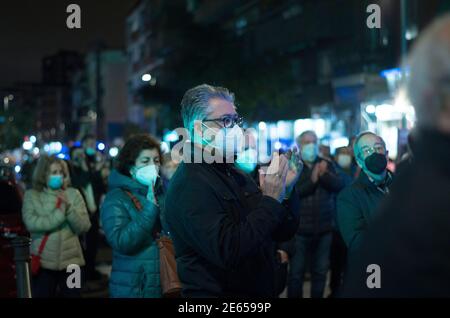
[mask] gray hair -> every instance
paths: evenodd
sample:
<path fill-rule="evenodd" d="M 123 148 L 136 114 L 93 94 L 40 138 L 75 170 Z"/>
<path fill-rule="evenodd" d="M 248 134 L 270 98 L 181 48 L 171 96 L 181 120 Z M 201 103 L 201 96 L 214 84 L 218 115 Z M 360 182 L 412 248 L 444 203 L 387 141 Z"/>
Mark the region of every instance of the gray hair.
<path fill-rule="evenodd" d="M 441 111 L 445 87 L 448 87 L 450 82 L 450 13 L 434 21 L 423 33 L 415 44 L 408 61 L 410 69 L 410 76 L 407 83 L 407 89 L 410 100 L 416 111 L 418 126 L 427 127 L 432 127 L 436 125 Z"/>
<path fill-rule="evenodd" d="M 234 104 L 235 96 L 228 89 L 221 87 L 217 87 L 206 84 L 203 84 L 190 89 L 185 93 L 181 102 L 181 114 L 184 127 L 188 129 L 191 132 L 195 120 L 203 120 L 210 114 L 209 106 L 209 102 L 211 99 L 218 98 L 228 101 Z"/>
<path fill-rule="evenodd" d="M 308 130 L 304 131 L 296 138 L 296 142 L 299 146 L 301 144 L 301 140 L 304 136 L 309 135 L 311 135 L 315 137 L 315 138 L 317 142 L 318 138 L 316 134 L 313 130 Z"/>
<path fill-rule="evenodd" d="M 382 143 L 384 148 L 386 149 L 386 144 L 382 137 L 370 131 L 363 131 L 356 136 L 354 143 L 353 149 L 355 157 L 358 157 L 360 151 L 359 142 L 362 137 L 367 135 L 371 135 L 375 136 L 380 139 L 381 143 Z"/>

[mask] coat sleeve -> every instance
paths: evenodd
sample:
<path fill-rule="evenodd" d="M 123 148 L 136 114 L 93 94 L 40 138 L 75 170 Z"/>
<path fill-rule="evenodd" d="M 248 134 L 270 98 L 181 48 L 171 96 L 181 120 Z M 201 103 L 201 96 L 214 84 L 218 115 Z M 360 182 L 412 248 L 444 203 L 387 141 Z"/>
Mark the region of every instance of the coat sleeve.
<path fill-rule="evenodd" d="M 39 209 L 44 209 L 39 201 L 38 194 L 33 190 L 29 190 L 25 192 L 22 210 L 22 217 L 25 225 L 29 232 L 50 232 L 54 230 L 62 224 L 66 219 L 64 211 L 55 207 L 50 213 L 44 215 L 38 214 Z"/>
<path fill-rule="evenodd" d="M 91 226 L 91 224 L 85 203 L 79 191 L 73 188 L 73 200 L 71 203 L 67 212 L 67 220 L 70 226 L 74 233 L 79 235 L 88 231 Z"/>
<path fill-rule="evenodd" d="M 195 251 L 203 257 L 222 269 L 235 269 L 244 260 L 250 256 L 264 244 L 272 240 L 272 233 L 285 216 L 285 208 L 276 200 L 267 196 L 262 196 L 258 206 L 249 212 L 245 219 L 237 221 L 224 209 L 221 203 L 222 198 L 218 197 L 210 187 L 198 182 L 177 192 L 177 199 L 166 196 L 166 207 L 167 219 L 172 231 L 183 237 Z"/>
<path fill-rule="evenodd" d="M 355 199 L 351 188 L 347 187 L 338 195 L 337 200 L 337 218 L 339 230 L 345 243 L 350 250 L 354 250 L 360 246 L 363 233 L 365 229 L 365 221 L 362 212 Z"/>
<path fill-rule="evenodd" d="M 311 179 L 311 173 L 304 170 L 301 175 L 299 180 L 296 185 L 296 189 L 297 189 L 296 193 L 298 194 L 299 198 L 303 198 L 308 196 L 314 193 L 318 185 L 318 182 L 314 183 Z"/>
<path fill-rule="evenodd" d="M 158 207 L 148 201 L 142 202 L 143 206 L 143 210 L 137 214 L 133 220 L 130 216 L 130 212 L 127 210 L 128 206 L 122 201 L 127 199 L 121 193 L 115 192 L 109 192 L 101 208 L 101 215 L 102 225 L 107 239 L 112 248 L 122 254 L 127 255 L 133 255 L 137 253 L 153 239 L 152 232 L 157 218 L 159 214 Z"/>
<path fill-rule="evenodd" d="M 328 163 L 329 166 L 328 171 L 321 176 L 319 177 L 319 181 L 320 185 L 324 187 L 327 190 L 331 192 L 337 192 L 341 191 L 344 186 L 344 181 L 341 175 L 338 174 L 335 169 L 332 163 Z"/>
<path fill-rule="evenodd" d="M 286 211 L 285 216 L 282 221 L 282 222 L 276 229 L 273 235 L 274 240 L 278 242 L 284 242 L 290 240 L 295 234 L 297 232 L 300 220 L 300 212 L 299 214 L 300 206 L 300 202 L 299 197 L 297 193 L 297 189 L 294 188 L 290 196 L 287 200 L 284 200 L 283 205 Z"/>

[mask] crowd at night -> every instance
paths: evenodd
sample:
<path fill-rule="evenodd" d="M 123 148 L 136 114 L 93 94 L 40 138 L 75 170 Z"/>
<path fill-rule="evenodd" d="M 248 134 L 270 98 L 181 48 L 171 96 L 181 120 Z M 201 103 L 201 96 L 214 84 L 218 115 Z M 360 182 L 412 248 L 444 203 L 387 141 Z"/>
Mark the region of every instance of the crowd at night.
<path fill-rule="evenodd" d="M 0 298 L 347 298 L 450 298 L 450 2 L 445 0 L 223 0 L 41 1 L 22 0 L 0 4 L 1 12 L 9 12 L 0 21 L 0 221 Z M 271 303 L 226 304 L 225 312 L 269 312 Z M 215 308 L 185 303 L 177 312 L 211 313 Z"/>

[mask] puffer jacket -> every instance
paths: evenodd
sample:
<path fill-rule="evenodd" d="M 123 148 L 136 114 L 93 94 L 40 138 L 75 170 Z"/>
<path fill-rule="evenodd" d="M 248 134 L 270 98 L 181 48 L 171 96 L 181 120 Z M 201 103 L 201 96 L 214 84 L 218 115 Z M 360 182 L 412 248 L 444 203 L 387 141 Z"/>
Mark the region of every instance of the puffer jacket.
<path fill-rule="evenodd" d="M 121 174 L 114 170 L 109 177 L 109 190 L 100 211 L 102 224 L 106 237 L 113 250 L 113 261 L 109 287 L 110 296 L 123 298 L 127 297 L 136 298 L 157 298 L 161 296 L 159 269 L 159 250 L 153 235 L 153 230 L 157 222 L 159 211 L 158 207 L 146 199 L 147 187 L 140 184 L 131 178 Z M 139 200 L 143 209 L 139 212 L 130 197 L 126 194 L 125 190 L 131 192 L 133 196 Z"/>
<path fill-rule="evenodd" d="M 69 204 L 65 211 L 56 208 L 56 204 L 58 192 L 48 189 L 41 191 L 37 191 L 32 189 L 25 192 L 22 211 L 23 220 L 31 236 L 32 241 L 31 246 L 31 253 L 37 255 L 39 247 L 43 238 L 46 233 L 50 233 L 48 239 L 41 255 L 41 267 L 46 269 L 59 271 L 66 270 L 67 266 L 71 264 L 75 264 L 81 266 L 85 265 L 85 262 L 78 236 L 79 235 L 88 231 L 91 225 L 86 207 L 83 199 L 79 191 L 73 188 L 66 188 L 65 194 Z"/>

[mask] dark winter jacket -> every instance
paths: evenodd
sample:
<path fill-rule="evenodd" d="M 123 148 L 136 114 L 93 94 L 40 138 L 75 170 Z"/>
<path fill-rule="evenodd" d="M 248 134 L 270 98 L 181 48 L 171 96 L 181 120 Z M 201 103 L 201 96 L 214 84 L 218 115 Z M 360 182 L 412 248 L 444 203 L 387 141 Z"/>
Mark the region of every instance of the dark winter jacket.
<path fill-rule="evenodd" d="M 418 131 L 413 163 L 397 177 L 393 184 L 389 195 L 381 205 L 376 218 L 372 223 L 364 240 L 358 257 L 350 264 L 343 292 L 344 297 L 450 297 L 449 283 L 450 279 L 450 256 L 449 252 L 450 236 L 450 136 L 434 131 L 423 131 Z M 368 276 L 367 267 L 371 264 L 378 264 L 380 271 L 380 288 L 367 289 L 366 283 Z"/>
<path fill-rule="evenodd" d="M 305 165 L 301 176 L 296 186 L 296 192 L 301 201 L 300 210 L 300 217 L 301 221 L 298 230 L 298 234 L 303 235 L 321 234 L 332 230 L 334 220 L 336 204 L 335 197 L 336 193 L 342 189 L 344 185 L 342 178 L 337 174 L 333 163 L 327 160 L 328 164 L 328 171 L 324 175 L 320 177 L 317 183 L 313 183 L 311 179 L 312 169 Z M 318 159 L 315 164 L 318 164 L 323 159 Z"/>
<path fill-rule="evenodd" d="M 392 182 L 392 174 L 388 171 L 384 185 L 379 187 L 372 183 L 364 172 L 361 172 L 357 180 L 349 186 L 343 189 L 339 194 L 337 198 L 337 214 L 338 228 L 343 238 L 350 253 L 359 247 L 364 233 L 370 224 L 379 205 L 379 204 L 388 192 Z"/>
<path fill-rule="evenodd" d="M 166 198 L 166 217 L 172 236 L 176 252 L 178 273 L 183 286 L 183 295 L 189 297 L 257 296 L 276 297 L 277 290 L 275 277 L 276 267 L 276 241 L 288 241 L 295 233 L 298 225 L 298 209 L 294 206 L 299 203 L 295 196 L 285 204 L 294 207 L 288 209 L 273 198 L 263 195 L 250 176 L 239 171 L 229 164 L 181 163 L 171 180 Z"/>

